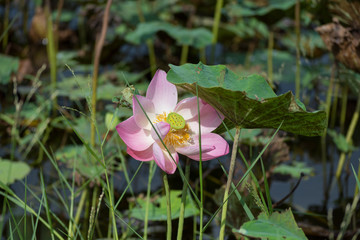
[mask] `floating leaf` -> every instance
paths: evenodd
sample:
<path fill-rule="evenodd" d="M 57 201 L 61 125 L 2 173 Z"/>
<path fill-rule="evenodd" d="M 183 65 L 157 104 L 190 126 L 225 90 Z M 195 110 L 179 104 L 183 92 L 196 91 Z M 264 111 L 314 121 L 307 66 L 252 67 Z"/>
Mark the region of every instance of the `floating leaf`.
<path fill-rule="evenodd" d="M 10 80 L 11 74 L 17 72 L 19 65 L 19 59 L 15 57 L 0 54 L 0 84 L 6 84 L 10 82 Z"/>
<path fill-rule="evenodd" d="M 328 129 L 327 132 L 332 138 L 337 148 L 341 151 L 346 153 L 351 151 L 355 150 L 355 148 L 352 144 L 347 142 L 345 136 L 340 133 L 339 134 L 334 130 Z"/>
<path fill-rule="evenodd" d="M 151 39 L 158 31 L 164 31 L 176 40 L 178 45 L 187 45 L 192 46 L 197 48 L 201 48 L 211 44 L 212 39 L 212 35 L 210 31 L 204 28 L 188 29 L 180 26 L 176 26 L 165 22 L 158 22 L 154 22 L 140 23 L 137 27 L 135 31 L 131 33 L 126 36 L 126 40 L 136 44 L 144 43 L 147 39 Z"/>
<path fill-rule="evenodd" d="M 28 175 L 31 169 L 26 163 L 22 162 L 17 162 L 9 160 L 1 159 L 0 157 L 0 182 L 1 182 L 6 185 L 11 184 L 16 180 L 20 180 L 24 178 L 24 177 Z"/>
<path fill-rule="evenodd" d="M 231 126 L 239 126 L 242 128 L 278 128 L 283 121 L 281 129 L 285 131 L 308 136 L 322 135 L 327 124 L 326 119 L 326 115 L 325 111 L 308 112 L 303 109 L 303 104 L 301 106 L 290 91 L 278 97 L 273 91 L 264 78 L 258 75 L 251 75 L 244 77 L 240 77 L 223 65 L 209 66 L 200 63 L 196 64 L 187 64 L 180 66 L 170 65 L 171 69 L 167 75 L 168 81 L 189 91 L 196 95 L 196 84 L 198 88 L 199 97 L 209 103 L 225 116 L 228 121 L 224 121 Z"/>
<path fill-rule="evenodd" d="M 266 5 L 261 7 L 260 8 L 257 4 L 252 1 L 242 1 L 241 0 L 242 4 L 236 3 L 237 2 L 228 4 L 225 8 L 227 9 L 228 13 L 230 16 L 239 17 L 243 17 L 260 16 L 265 15 L 269 13 L 274 10 L 280 10 L 284 11 L 294 6 L 297 0 L 290 0 L 286 1 L 278 0 L 268 0 Z"/>
<path fill-rule="evenodd" d="M 167 207 L 166 196 L 163 196 L 151 203 L 149 207 L 149 215 L 148 219 L 154 221 L 163 221 L 167 220 Z M 178 190 L 170 190 L 171 212 L 171 218 L 174 219 L 178 218 L 180 213 L 181 197 L 182 191 Z M 146 204 L 144 200 L 138 198 L 139 207 L 134 207 L 136 208 L 131 209 L 131 216 L 137 219 L 143 220 L 145 217 L 145 206 Z M 198 214 L 198 210 L 195 205 L 190 195 L 188 195 L 185 206 L 185 218 Z"/>
<path fill-rule="evenodd" d="M 265 238 L 271 240 L 285 239 L 294 240 L 300 240 L 307 239 L 303 231 L 298 227 L 296 223 L 293 215 L 290 209 L 289 209 L 281 213 L 275 212 L 270 216 L 268 216 L 263 212 L 259 215 L 257 220 L 248 221 L 241 226 L 239 230 L 233 228 L 233 231 L 249 237 L 261 238 Z"/>
<path fill-rule="evenodd" d="M 291 165 L 282 164 L 274 168 L 273 173 L 277 173 L 285 175 L 289 175 L 294 178 L 300 178 L 301 173 L 303 173 L 308 176 L 308 175 L 312 175 L 314 173 L 314 169 L 311 167 L 307 167 L 305 163 L 301 162 L 295 162 Z"/>

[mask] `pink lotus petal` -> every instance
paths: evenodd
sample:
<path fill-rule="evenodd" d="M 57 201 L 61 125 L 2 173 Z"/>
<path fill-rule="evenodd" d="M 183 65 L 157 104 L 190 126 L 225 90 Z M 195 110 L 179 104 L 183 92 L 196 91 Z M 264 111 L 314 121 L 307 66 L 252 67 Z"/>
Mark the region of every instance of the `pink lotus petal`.
<path fill-rule="evenodd" d="M 167 81 L 166 76 L 166 72 L 162 71 L 163 70 L 158 70 L 151 81 L 147 90 L 146 97 L 146 98 L 151 99 L 155 106 L 155 112 L 158 114 L 162 114 L 165 110 L 166 114 L 172 112 L 175 107 L 177 103 L 177 99 L 178 99 L 176 86 Z"/>
<path fill-rule="evenodd" d="M 202 146 L 208 146 L 210 145 L 215 146 L 215 149 L 206 152 L 202 152 L 202 160 L 204 161 L 216 158 L 222 156 L 223 156 L 229 153 L 229 146 L 228 144 L 220 135 L 212 133 L 208 133 L 201 136 L 201 142 Z M 186 155 L 190 158 L 194 160 L 199 160 L 199 154 L 196 154 L 192 155 Z M 198 143 L 199 139 L 198 141 L 199 136 L 195 136 L 193 137 L 194 143 Z"/>
<path fill-rule="evenodd" d="M 174 111 L 175 112 L 181 115 L 185 120 L 186 121 L 195 117 L 197 117 L 198 113 L 197 102 L 197 97 L 189 97 L 191 98 L 186 98 L 180 101 L 175 108 Z M 201 110 L 204 105 L 204 103 L 200 98 L 199 100 L 199 109 Z"/>
<path fill-rule="evenodd" d="M 166 122 L 158 122 L 160 123 L 153 124 L 155 128 L 155 129 L 153 127 L 151 130 L 151 134 L 152 138 L 156 141 L 160 141 L 158 134 L 160 135 L 161 139 L 163 139 L 167 134 L 170 130 L 170 124 Z M 157 133 L 155 132 L 157 131 Z M 156 131 L 155 130 L 156 129 Z"/>
<path fill-rule="evenodd" d="M 149 131 L 138 127 L 133 116 L 128 119 L 120 123 L 116 126 L 117 131 L 121 138 L 125 143 L 128 147 L 132 148 L 133 150 L 140 151 L 147 149 L 154 141 Z"/>
<path fill-rule="evenodd" d="M 202 134 L 209 133 L 214 130 L 221 124 L 224 117 L 223 116 L 218 114 L 216 110 L 209 104 L 205 104 L 201 109 L 200 113 L 201 133 Z M 196 116 L 191 119 L 188 120 L 187 123 L 190 128 L 194 133 L 195 135 L 199 135 L 199 131 L 198 116 Z"/>
<path fill-rule="evenodd" d="M 133 100 L 133 113 L 135 121 L 138 127 L 143 128 L 149 130 L 151 129 L 151 125 L 144 112 L 145 111 L 147 115 L 150 119 L 152 122 L 155 118 L 155 111 L 154 104 L 148 99 L 142 96 L 138 95 L 136 95 L 136 99 L 134 95 Z"/>
<path fill-rule="evenodd" d="M 178 163 L 179 157 L 177 153 L 175 151 L 171 152 L 172 158 L 169 154 L 166 149 L 161 148 L 156 142 L 153 145 L 153 157 L 158 166 L 164 171 L 169 174 L 173 174 L 176 170 L 177 166 L 176 163 Z M 175 159 L 175 163 L 174 161 Z"/>
<path fill-rule="evenodd" d="M 132 157 L 137 160 L 142 161 L 150 161 L 154 159 L 153 156 L 153 150 L 152 146 L 151 146 L 146 149 L 142 151 L 136 151 L 128 147 L 127 149 L 127 153 Z"/>
<path fill-rule="evenodd" d="M 184 155 L 188 156 L 189 155 L 198 155 L 200 151 L 199 147 L 199 143 L 198 141 L 194 141 L 194 143 L 188 146 L 179 148 L 176 148 L 176 151 L 181 154 Z M 202 154 L 213 150 L 216 148 L 215 145 L 206 145 L 202 144 Z"/>

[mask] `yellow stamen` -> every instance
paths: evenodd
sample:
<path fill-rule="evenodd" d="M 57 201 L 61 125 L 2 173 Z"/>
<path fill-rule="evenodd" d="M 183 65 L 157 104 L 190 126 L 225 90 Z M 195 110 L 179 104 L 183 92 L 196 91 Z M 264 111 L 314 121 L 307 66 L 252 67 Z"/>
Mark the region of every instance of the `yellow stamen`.
<path fill-rule="evenodd" d="M 155 119 L 154 123 L 165 122 L 167 122 L 172 126 L 170 130 L 163 140 L 165 144 L 168 148 L 169 146 L 178 147 L 184 147 L 191 140 L 190 129 L 181 115 L 175 113 L 171 113 L 167 116 L 165 112 L 163 112 L 163 113 L 156 116 L 156 121 Z M 181 126 L 179 125 L 183 126 L 183 128 L 177 129 L 175 129 L 173 125 L 171 125 L 171 123 L 174 119 L 168 119 L 169 116 L 173 116 L 170 118 L 176 118 L 177 122 L 182 122 L 180 121 L 181 119 L 185 122 L 180 124 L 175 124 L 175 127 L 178 128 Z"/>

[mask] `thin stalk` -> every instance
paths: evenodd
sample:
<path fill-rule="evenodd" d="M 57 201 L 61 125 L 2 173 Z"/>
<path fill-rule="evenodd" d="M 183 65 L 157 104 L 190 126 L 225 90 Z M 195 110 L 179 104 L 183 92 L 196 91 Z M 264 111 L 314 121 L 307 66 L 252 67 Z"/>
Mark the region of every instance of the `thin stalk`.
<path fill-rule="evenodd" d="M 57 61 L 56 57 L 57 53 L 56 34 L 54 30 L 53 23 L 51 18 L 50 5 L 49 1 L 47 1 L 45 11 L 46 20 L 47 40 L 48 40 L 47 47 L 47 53 L 50 66 L 51 91 L 55 93 L 57 82 Z M 56 112 L 57 104 L 57 100 L 56 96 L 53 100 L 52 111 L 53 116 Z"/>
<path fill-rule="evenodd" d="M 73 239 L 74 234 L 73 227 L 73 213 L 75 193 L 74 192 L 75 179 L 76 159 L 74 162 L 73 169 L 72 182 L 72 186 L 70 190 L 71 194 L 70 195 L 70 202 L 69 219 L 68 234 L 68 238 L 69 240 Z"/>
<path fill-rule="evenodd" d="M 82 192 L 79 203 L 75 216 L 73 230 L 73 232 L 75 232 L 76 228 L 78 225 L 80 218 L 82 211 L 83 213 L 83 208 L 86 201 L 86 198 L 88 190 L 86 187 Z"/>
<path fill-rule="evenodd" d="M 93 72 L 92 83 L 91 109 L 91 137 L 90 141 L 92 146 L 95 146 L 95 132 L 96 112 L 97 92 L 98 76 L 100 60 L 100 58 L 102 50 L 105 40 L 108 24 L 109 13 L 110 11 L 110 7 L 112 3 L 112 0 L 108 0 L 105 8 L 100 36 L 97 42 L 95 47 L 94 62 Z"/>
<path fill-rule="evenodd" d="M 222 211 L 221 220 L 219 239 L 219 240 L 223 240 L 225 236 L 226 217 L 227 213 L 227 207 L 228 203 L 227 198 L 228 200 L 229 191 L 232 181 L 235 164 L 237 150 L 238 146 L 238 142 L 240 134 L 240 127 L 236 127 L 236 131 L 235 133 L 233 146 L 230 164 L 229 171 L 229 175 L 226 186 L 224 194 Z"/>
<path fill-rule="evenodd" d="M 179 217 L 178 227 L 177 236 L 177 240 L 182 240 L 183 227 L 184 221 L 185 209 L 187 194 L 187 187 L 188 189 L 186 182 L 184 181 L 183 185 L 181 203 Z M 190 172 L 190 160 L 188 157 L 186 161 L 185 172 L 185 177 L 188 181 L 189 178 Z"/>
<path fill-rule="evenodd" d="M 296 43 L 296 69 L 295 84 L 296 86 L 295 91 L 295 95 L 296 99 L 299 99 L 300 97 L 300 0 L 297 0 L 295 7 L 295 23 Z"/>
<path fill-rule="evenodd" d="M 268 55 L 267 64 L 268 70 L 268 80 L 271 87 L 273 88 L 273 57 L 274 39 L 274 35 L 273 31 L 271 31 L 269 32 L 268 49 Z"/>
<path fill-rule="evenodd" d="M 218 38 L 219 24 L 220 26 L 221 11 L 223 4 L 223 0 L 217 0 L 216 5 L 214 16 L 214 21 L 212 30 L 212 34 L 213 38 L 212 39 L 212 56 L 211 60 L 214 64 L 215 54 L 215 45 L 217 42 Z"/>
<path fill-rule="evenodd" d="M 27 205 L 25 204 L 24 207 L 24 229 L 23 227 L 24 233 L 24 239 L 27 239 Z M 27 201 L 27 177 L 25 177 L 25 190 L 24 199 L 24 203 L 28 202 Z"/>
<path fill-rule="evenodd" d="M 152 40 L 150 39 L 149 38 L 146 42 L 148 48 L 149 54 L 149 60 L 152 77 L 156 72 L 156 58 L 154 45 Z M 137 1 L 137 6 L 138 16 L 141 23 L 142 23 L 146 22 L 142 9 L 142 1 L 140 0 Z"/>
<path fill-rule="evenodd" d="M 218 33 L 220 21 L 221 15 L 221 11 L 223 4 L 223 0 L 217 0 L 216 5 L 216 7 L 214 17 L 214 21 L 212 31 L 213 36 L 212 40 L 212 44 L 216 44 L 218 39 Z"/>
<path fill-rule="evenodd" d="M 149 210 L 150 202 L 151 188 L 152 176 L 153 178 L 154 164 L 156 162 L 152 161 L 150 163 L 149 170 L 149 174 L 147 190 L 146 201 L 145 213 L 144 226 L 144 234 L 143 239 L 145 240 L 147 239 L 148 223 Z"/>
<path fill-rule="evenodd" d="M 329 124 L 330 128 L 334 128 L 336 120 L 337 112 L 338 112 L 337 109 L 338 101 L 339 97 L 338 93 L 339 93 L 340 84 L 338 83 L 336 83 L 334 88 L 334 92 L 333 94 L 334 98 L 333 102 L 333 106 L 331 114 L 330 122 Z"/>
<path fill-rule="evenodd" d="M 199 50 L 200 57 L 200 61 L 204 64 L 206 64 L 206 54 L 205 47 L 201 48 Z"/>
<path fill-rule="evenodd" d="M 190 45 L 183 45 L 182 48 L 180 61 L 180 65 L 182 65 L 186 63 L 188 58 L 189 46 Z"/>
<path fill-rule="evenodd" d="M 200 223 L 199 229 L 200 231 L 199 240 L 202 240 L 203 238 L 203 218 L 204 210 L 203 206 L 204 206 L 203 186 L 203 182 L 202 165 L 202 157 L 201 138 L 201 123 L 199 102 L 198 91 L 198 87 L 196 84 L 197 107 L 198 115 L 198 121 L 199 127 L 198 125 L 199 131 L 199 170 L 200 190 Z"/>
<path fill-rule="evenodd" d="M 171 240 L 172 229 L 171 212 L 171 205 L 170 192 L 169 185 L 168 181 L 167 174 L 164 174 L 163 179 L 165 190 L 167 206 L 167 240 Z"/>
<path fill-rule="evenodd" d="M 49 205 L 46 193 L 45 184 L 44 182 L 42 170 L 41 169 L 40 175 L 41 183 L 41 187 L 42 193 L 44 197 L 45 208 L 48 222 L 50 232 L 51 236 L 51 239 L 54 240 L 54 230 L 52 226 L 52 221 L 51 219 Z"/>
<path fill-rule="evenodd" d="M 9 23 L 9 18 L 10 4 L 9 0 L 6 0 L 5 11 L 3 22 L 3 29 L 8 29 Z M 8 41 L 8 31 L 6 31 L 4 36 L 3 37 L 2 41 L 3 46 L 3 50 L 5 51 L 7 47 Z"/>
<path fill-rule="evenodd" d="M 344 132 L 346 116 L 347 104 L 348 91 L 348 87 L 346 84 L 342 89 L 342 105 L 341 109 L 340 124 L 340 131 L 343 135 Z"/>
<path fill-rule="evenodd" d="M 325 110 L 327 119 L 326 121 L 328 124 L 329 119 L 331 103 L 331 101 L 333 94 L 334 83 L 335 75 L 335 65 L 332 66 L 332 71 L 331 75 L 328 89 L 326 97 L 326 108 Z M 326 138 L 326 134 L 327 128 L 324 129 L 324 134 L 322 135 L 322 139 L 324 142 Z"/>
<path fill-rule="evenodd" d="M 359 93 L 358 98 L 355 112 L 354 113 L 349 127 L 347 133 L 346 137 L 346 141 L 348 144 L 350 143 L 355 130 L 357 124 L 359 119 L 360 109 L 360 95 Z M 345 161 L 346 155 L 345 151 L 344 153 L 343 151 L 340 156 L 336 173 L 336 178 L 339 179 L 341 175 L 342 169 Z"/>

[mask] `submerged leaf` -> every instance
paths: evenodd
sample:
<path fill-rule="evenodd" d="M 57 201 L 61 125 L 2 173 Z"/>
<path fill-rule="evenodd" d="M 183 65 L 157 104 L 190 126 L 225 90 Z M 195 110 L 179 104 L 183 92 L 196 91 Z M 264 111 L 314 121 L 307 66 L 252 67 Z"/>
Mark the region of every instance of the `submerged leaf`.
<path fill-rule="evenodd" d="M 269 216 L 262 212 L 258 217 L 258 219 L 256 220 L 249 221 L 243 224 L 240 229 L 233 229 L 233 231 L 244 235 L 250 237 L 261 238 L 265 238 L 270 240 L 287 239 L 296 240 L 300 240 L 307 239 L 303 231 L 298 227 L 296 223 L 293 215 L 290 209 L 289 209 L 281 213 L 275 212 Z"/>
<path fill-rule="evenodd" d="M 0 182 L 1 182 L 6 185 L 11 184 L 17 180 L 23 179 L 24 177 L 28 175 L 31 169 L 26 163 L 22 162 L 14 162 L 16 161 L 5 160 L 0 158 Z"/>
<path fill-rule="evenodd" d="M 304 106 L 297 101 L 292 93 L 288 92 L 282 95 L 277 96 L 263 77 L 254 74 L 244 77 L 240 77 L 230 70 L 224 65 L 208 66 L 201 63 L 195 64 L 187 64 L 180 66 L 170 65 L 171 69 L 167 75 L 168 81 L 189 91 L 196 95 L 196 84 L 198 88 L 199 97 L 209 103 L 225 116 L 231 126 L 239 126 L 242 128 L 278 128 L 283 121 L 281 129 L 285 131 L 308 136 L 322 135 L 327 124 L 326 119 L 326 115 L 325 111 L 308 112 L 304 110 Z"/>

